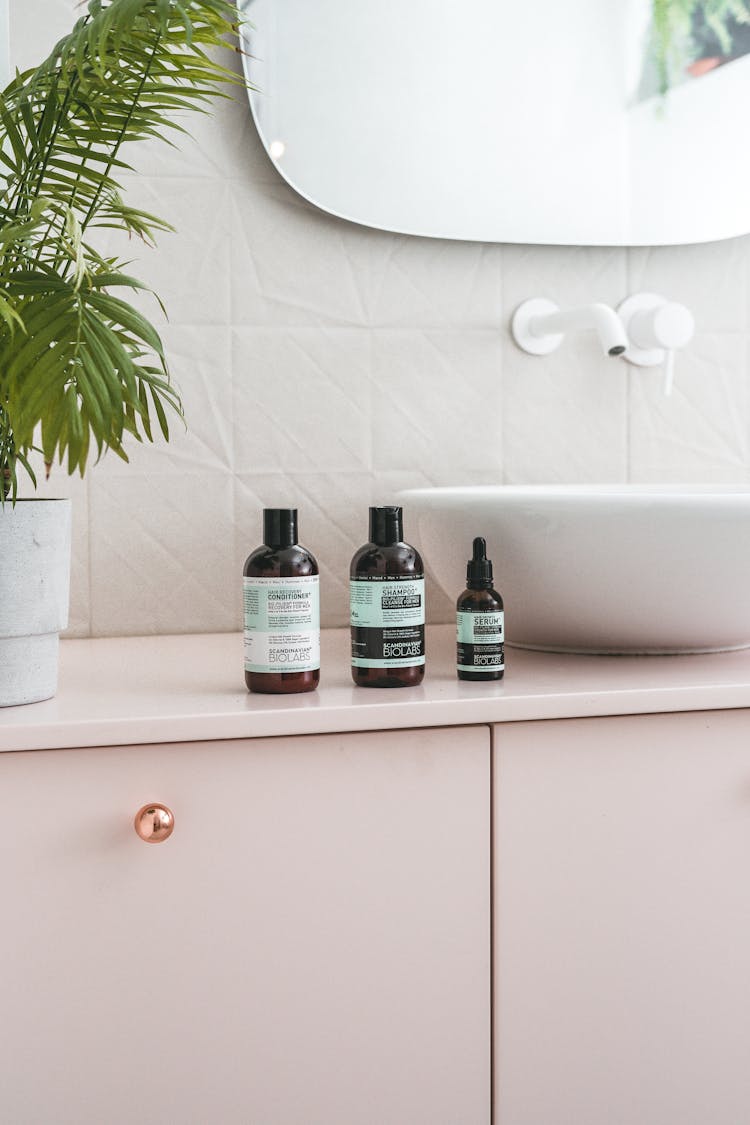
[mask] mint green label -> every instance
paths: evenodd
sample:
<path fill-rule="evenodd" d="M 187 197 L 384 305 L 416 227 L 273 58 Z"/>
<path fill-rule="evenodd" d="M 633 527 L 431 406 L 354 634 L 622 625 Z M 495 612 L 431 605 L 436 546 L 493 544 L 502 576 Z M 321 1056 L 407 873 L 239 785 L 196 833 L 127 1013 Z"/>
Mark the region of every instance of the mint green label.
<path fill-rule="evenodd" d="M 252 672 L 297 672 L 314 670 L 320 668 L 320 638 L 319 575 L 289 578 L 272 577 L 268 578 L 245 577 L 243 585 L 244 603 L 244 656 L 245 670 Z"/>
<path fill-rule="evenodd" d="M 504 611 L 491 612 L 457 611 L 457 668 L 459 672 L 500 674 L 504 669 Z"/>
<path fill-rule="evenodd" d="M 421 577 L 352 579 L 350 583 L 350 622 L 353 627 L 384 628 L 418 626 L 425 624 L 425 579 Z"/>
<path fill-rule="evenodd" d="M 497 644 L 504 642 L 504 615 L 503 611 L 492 613 L 480 613 L 469 611 L 457 611 L 457 642 L 470 645 Z"/>
<path fill-rule="evenodd" d="M 417 576 L 383 577 L 379 576 L 353 577 L 350 583 L 350 607 L 352 662 L 353 667 L 382 669 L 420 666 L 425 663 L 425 579 L 421 574 Z"/>

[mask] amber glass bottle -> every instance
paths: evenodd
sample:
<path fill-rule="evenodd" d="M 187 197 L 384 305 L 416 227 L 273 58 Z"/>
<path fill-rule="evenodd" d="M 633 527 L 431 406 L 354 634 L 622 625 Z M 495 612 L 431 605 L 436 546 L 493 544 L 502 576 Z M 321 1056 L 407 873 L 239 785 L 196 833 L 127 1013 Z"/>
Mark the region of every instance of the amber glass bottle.
<path fill-rule="evenodd" d="M 369 528 L 370 541 L 360 548 L 353 557 L 350 570 L 350 594 L 352 661 L 352 675 L 356 685 L 383 688 L 414 686 L 422 682 L 425 668 L 425 585 L 422 559 L 416 549 L 403 541 L 401 507 L 370 507 Z"/>
<path fill-rule="evenodd" d="M 504 609 L 502 597 L 493 587 L 493 574 L 492 563 L 486 556 L 486 541 L 478 536 L 473 541 L 473 557 L 467 564 L 467 587 L 457 600 L 457 674 L 459 679 L 473 681 L 500 680 L 504 674 Z"/>
<path fill-rule="evenodd" d="M 319 682 L 320 668 L 320 630 L 318 565 L 312 554 L 297 542 L 297 509 L 266 509 L 263 513 L 263 544 L 251 553 L 244 566 L 245 682 L 250 691 L 264 693 L 300 693 L 314 690 Z"/>

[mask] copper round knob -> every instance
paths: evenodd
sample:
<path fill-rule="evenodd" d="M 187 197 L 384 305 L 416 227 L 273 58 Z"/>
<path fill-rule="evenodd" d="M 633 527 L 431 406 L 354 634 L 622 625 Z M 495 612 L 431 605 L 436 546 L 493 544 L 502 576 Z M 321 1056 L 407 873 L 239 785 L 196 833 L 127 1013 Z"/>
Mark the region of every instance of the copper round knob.
<path fill-rule="evenodd" d="M 135 817 L 134 824 L 136 832 L 141 839 L 149 843 L 160 843 L 167 839 L 172 833 L 174 826 L 174 816 L 170 809 L 164 805 L 153 803 L 142 806 Z"/>

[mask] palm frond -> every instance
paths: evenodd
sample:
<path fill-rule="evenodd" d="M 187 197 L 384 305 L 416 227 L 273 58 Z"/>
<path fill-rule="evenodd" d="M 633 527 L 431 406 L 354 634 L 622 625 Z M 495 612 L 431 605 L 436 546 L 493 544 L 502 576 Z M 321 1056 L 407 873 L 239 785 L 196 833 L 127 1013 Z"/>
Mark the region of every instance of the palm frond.
<path fill-rule="evenodd" d="M 127 263 L 102 257 L 87 237 L 88 228 L 111 228 L 153 243 L 159 233 L 172 229 L 166 221 L 128 204 L 116 176 L 130 167 L 121 150 L 130 143 L 157 138 L 167 144 L 186 131 L 178 118 L 188 112 L 208 112 L 212 101 L 243 80 L 218 60 L 235 36 L 237 15 L 232 0 L 89 0 L 86 11 L 37 69 L 18 74 L 0 95 L 0 476 L 4 493 L 16 497 L 18 467 L 32 474 L 30 458 L 39 439 L 44 460 L 65 463 L 69 472 L 84 471 L 92 449 L 100 456 L 108 448 L 127 460 L 123 436 L 153 441 L 155 422 L 165 438 L 169 438 L 168 411 L 183 417 L 180 399 L 170 380 L 161 340 L 152 324 L 117 293 L 147 288 L 127 272 Z"/>

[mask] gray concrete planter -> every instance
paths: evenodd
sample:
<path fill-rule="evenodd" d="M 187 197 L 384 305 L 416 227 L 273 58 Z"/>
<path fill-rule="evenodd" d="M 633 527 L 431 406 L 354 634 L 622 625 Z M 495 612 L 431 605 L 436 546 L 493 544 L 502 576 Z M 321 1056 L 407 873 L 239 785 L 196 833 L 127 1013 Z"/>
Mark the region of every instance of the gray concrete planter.
<path fill-rule="evenodd" d="M 57 686 L 59 632 L 67 626 L 68 618 L 71 541 L 71 500 L 31 500 L 19 500 L 13 508 L 8 501 L 0 510 L 0 707 L 36 702 L 54 696 Z"/>

